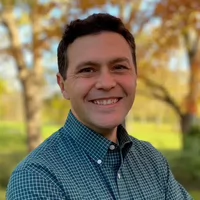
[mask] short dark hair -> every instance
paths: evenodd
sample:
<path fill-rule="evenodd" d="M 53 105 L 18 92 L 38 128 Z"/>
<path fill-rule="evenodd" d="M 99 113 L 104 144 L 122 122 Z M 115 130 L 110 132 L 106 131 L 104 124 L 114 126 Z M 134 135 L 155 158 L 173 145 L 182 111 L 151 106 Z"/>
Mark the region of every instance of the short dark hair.
<path fill-rule="evenodd" d="M 93 14 L 88 17 L 87 18 L 82 20 L 78 19 L 73 21 L 69 24 L 67 25 L 65 29 L 61 40 L 58 47 L 57 52 L 58 68 L 59 72 L 64 79 L 65 81 L 68 65 L 67 50 L 69 45 L 73 43 L 76 39 L 82 36 L 99 33 L 104 31 L 108 31 L 117 33 L 123 36 L 129 44 L 132 51 L 133 62 L 135 67 L 136 73 L 137 71 L 137 67 L 135 51 L 135 41 L 133 36 L 129 31 L 124 25 L 122 21 L 118 18 L 106 13 L 99 13 L 97 14 Z"/>

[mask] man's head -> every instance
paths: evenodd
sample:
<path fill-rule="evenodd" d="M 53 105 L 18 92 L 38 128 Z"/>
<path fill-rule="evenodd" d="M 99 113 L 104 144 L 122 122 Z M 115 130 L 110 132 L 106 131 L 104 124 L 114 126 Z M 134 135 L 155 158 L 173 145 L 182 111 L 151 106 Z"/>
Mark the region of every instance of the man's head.
<path fill-rule="evenodd" d="M 132 53 L 133 60 L 136 72 L 137 72 L 137 67 L 135 51 L 135 43 L 134 38 L 130 32 L 126 29 L 124 25 L 120 19 L 108 14 L 104 13 L 99 13 L 101 14 L 94 14 L 83 20 L 78 19 L 74 21 L 73 21 L 68 25 L 66 26 L 62 39 L 59 44 L 59 46 L 57 52 L 58 64 L 59 72 L 63 78 L 64 79 L 66 79 L 67 72 L 68 66 L 68 57 L 67 52 L 69 45 L 73 43 L 77 38 L 87 35 L 97 34 L 104 31 L 108 31 L 117 33 L 124 37 L 124 38 L 128 43 L 131 49 Z"/>
<path fill-rule="evenodd" d="M 96 14 L 98 15 L 93 15 L 84 20 L 77 20 L 71 23 L 66 29 L 58 49 L 58 56 L 59 72 L 57 76 L 57 81 L 61 89 L 64 98 L 70 100 L 71 104 L 71 110 L 78 120 L 93 130 L 104 135 L 111 140 L 112 133 L 116 134 L 116 129 L 118 125 L 122 123 L 132 106 L 134 100 L 137 76 L 136 73 L 135 46 L 133 36 L 124 27 L 124 26 L 120 20 L 107 14 Z"/>

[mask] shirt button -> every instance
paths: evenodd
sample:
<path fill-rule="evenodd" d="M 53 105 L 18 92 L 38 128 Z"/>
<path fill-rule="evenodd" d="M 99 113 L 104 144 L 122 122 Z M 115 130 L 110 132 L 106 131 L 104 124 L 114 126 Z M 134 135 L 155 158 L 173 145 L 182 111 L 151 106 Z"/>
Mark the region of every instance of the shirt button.
<path fill-rule="evenodd" d="M 100 160 L 98 160 L 97 163 L 100 164 L 103 162 Z"/>
<path fill-rule="evenodd" d="M 110 145 L 110 150 L 114 150 L 115 148 L 115 146 L 114 145 Z"/>
<path fill-rule="evenodd" d="M 118 173 L 118 179 L 122 178 L 121 177 L 120 173 Z"/>

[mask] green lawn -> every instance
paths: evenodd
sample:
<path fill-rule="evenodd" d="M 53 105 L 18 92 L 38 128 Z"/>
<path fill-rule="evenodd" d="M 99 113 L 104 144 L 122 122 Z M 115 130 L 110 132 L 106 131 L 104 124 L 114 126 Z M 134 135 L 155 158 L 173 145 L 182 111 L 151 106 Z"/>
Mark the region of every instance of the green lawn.
<path fill-rule="evenodd" d="M 0 190 L 0 200 L 5 200 L 5 190 L 1 189 Z"/>
<path fill-rule="evenodd" d="M 195 199 L 193 200 L 200 200 L 200 190 L 198 191 L 190 191 L 191 196 Z"/>
<path fill-rule="evenodd" d="M 133 123 L 127 122 L 127 129 L 130 135 L 142 140 L 148 141 L 157 148 L 160 149 L 180 150 L 181 148 L 181 137 L 178 133 L 177 131 L 173 130 L 174 128 L 169 124 L 156 125 L 152 123 Z M 9 152 L 11 148 L 12 150 L 12 144 L 10 141 L 11 137 L 19 140 L 18 143 L 19 145 L 14 147 L 20 150 L 24 150 L 25 146 L 23 145 L 26 143 L 25 132 L 25 128 L 23 124 L 21 123 L 2 122 L 4 123 L 0 123 L 0 139 L 3 137 L 5 139 L 3 144 L 0 140 L 0 142 L 1 146 L 0 145 L 0 150 L 6 151 L 6 147 Z M 42 130 L 42 134 L 44 139 L 48 137 L 60 128 L 60 126 L 56 125 L 46 125 L 48 126 L 43 126 Z"/>
<path fill-rule="evenodd" d="M 1 122 L 0 125 L 0 152 L 4 154 L 11 152 L 26 152 L 27 147 L 26 144 L 26 140 L 25 127 L 22 123 L 6 122 Z M 42 134 L 44 140 L 61 127 L 53 125 L 50 125 L 42 127 Z"/>
<path fill-rule="evenodd" d="M 126 127 L 127 125 L 127 130 L 129 133 L 131 135 L 141 140 L 148 141 L 155 147 L 159 149 L 166 150 L 179 150 L 182 148 L 181 137 L 181 135 L 177 132 L 179 131 L 175 131 L 172 125 L 168 124 L 157 125 L 152 123 L 135 123 L 127 122 Z"/>

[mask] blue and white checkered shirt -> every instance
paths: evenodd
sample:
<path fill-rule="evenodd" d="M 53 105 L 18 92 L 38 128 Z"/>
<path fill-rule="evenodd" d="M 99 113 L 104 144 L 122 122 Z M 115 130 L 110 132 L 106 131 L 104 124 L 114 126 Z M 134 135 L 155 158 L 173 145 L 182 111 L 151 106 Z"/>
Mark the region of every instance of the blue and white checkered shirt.
<path fill-rule="evenodd" d="M 57 200 L 73 200 L 77 199 L 98 200 L 168 200 L 190 200 L 192 199 L 186 191 L 174 178 L 170 170 L 166 159 L 154 148 L 149 143 L 141 141 L 129 136 L 122 126 L 118 126 L 118 135 L 119 145 L 112 142 L 83 125 L 70 112 L 65 125 L 60 130 L 55 133 L 30 154 L 18 166 L 13 173 L 9 182 L 7 190 L 7 200 L 38 200 L 42 199 Z"/>

